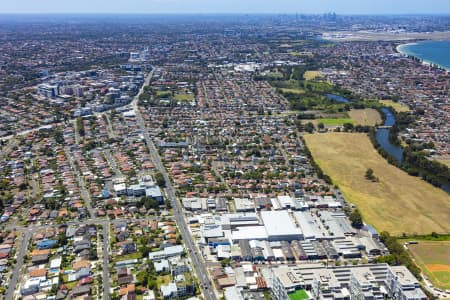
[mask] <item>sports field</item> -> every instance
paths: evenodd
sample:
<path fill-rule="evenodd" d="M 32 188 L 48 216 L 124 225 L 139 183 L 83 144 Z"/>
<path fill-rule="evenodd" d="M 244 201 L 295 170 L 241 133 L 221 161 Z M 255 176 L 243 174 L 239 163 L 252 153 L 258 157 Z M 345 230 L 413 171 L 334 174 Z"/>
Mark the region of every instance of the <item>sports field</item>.
<path fill-rule="evenodd" d="M 424 241 L 420 240 L 417 244 L 412 244 L 408 245 L 409 250 L 412 254 L 416 262 L 422 270 L 436 287 L 443 289 L 450 289 L 450 241 Z"/>
<path fill-rule="evenodd" d="M 378 111 L 375 109 L 367 108 L 369 109 L 353 109 L 348 112 L 349 115 L 351 119 L 355 121 L 355 124 L 357 124 L 365 126 L 372 126 L 383 123 L 380 115 Z"/>
<path fill-rule="evenodd" d="M 392 101 L 393 100 L 380 100 L 380 103 L 384 104 L 382 105 L 391 106 L 395 111 L 400 112 L 406 112 L 410 111 L 409 107 L 401 103 Z"/>
<path fill-rule="evenodd" d="M 386 230 L 395 236 L 404 233 L 429 234 L 434 231 L 440 233 L 450 232 L 450 223 L 447 219 L 450 215 L 450 201 L 447 193 L 416 177 L 410 176 L 403 171 L 389 164 L 374 148 L 366 134 L 350 133 L 328 133 L 322 134 L 303 135 L 315 160 L 326 174 L 330 176 L 335 184 L 339 186 L 347 200 L 357 205 L 361 212 L 365 221 L 373 225 L 380 231 Z M 379 181 L 373 182 L 366 179 L 365 174 L 368 168 L 372 168 Z"/>

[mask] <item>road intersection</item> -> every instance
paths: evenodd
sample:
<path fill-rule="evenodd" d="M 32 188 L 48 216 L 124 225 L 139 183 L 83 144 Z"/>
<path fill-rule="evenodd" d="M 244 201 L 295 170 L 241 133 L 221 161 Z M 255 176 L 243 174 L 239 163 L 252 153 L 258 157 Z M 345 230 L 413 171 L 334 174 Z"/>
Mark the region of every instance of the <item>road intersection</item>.
<path fill-rule="evenodd" d="M 177 223 L 178 227 L 199 282 L 205 300 L 214 300 L 218 298 L 214 291 L 213 285 L 208 275 L 206 266 L 202 256 L 195 244 L 189 230 L 184 216 L 182 207 L 176 196 L 168 174 L 164 166 L 161 161 L 159 154 L 153 142 L 150 137 L 137 104 L 140 96 L 149 84 L 154 72 L 154 68 L 149 74 L 140 90 L 133 100 L 131 106 L 136 115 L 136 120 L 149 150 L 149 155 L 157 170 L 163 175 L 166 182 L 166 194 L 173 208 L 174 219 Z M 109 229 L 112 224 L 125 221 L 137 221 L 145 219 L 118 219 L 112 220 L 96 217 L 89 193 L 82 178 L 70 149 L 67 146 L 65 150 L 70 165 L 74 172 L 80 188 L 81 196 L 85 203 L 89 216 L 82 220 L 73 220 L 66 224 L 78 226 L 85 225 L 101 225 L 103 238 L 102 243 L 102 291 L 102 299 L 108 299 L 111 292 L 109 266 Z M 32 238 L 38 231 L 48 228 L 61 226 L 57 224 L 38 225 L 30 227 L 7 224 L 4 228 L 8 230 L 17 231 L 20 235 L 20 245 L 16 255 L 16 263 L 13 269 L 11 278 L 5 295 L 6 299 L 14 299 L 17 293 L 17 287 L 26 255 Z M 117 173 L 117 167 L 114 163 L 110 152 L 108 152 L 106 157 Z M 144 220 L 148 220 L 153 217 L 149 217 Z"/>

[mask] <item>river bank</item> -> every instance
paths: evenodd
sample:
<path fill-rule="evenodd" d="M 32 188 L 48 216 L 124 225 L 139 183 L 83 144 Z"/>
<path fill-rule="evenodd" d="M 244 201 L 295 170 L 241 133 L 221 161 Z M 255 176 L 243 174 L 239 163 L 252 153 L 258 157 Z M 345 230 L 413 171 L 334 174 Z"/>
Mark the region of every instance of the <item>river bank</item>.
<path fill-rule="evenodd" d="M 389 128 L 379 128 L 374 131 L 369 132 L 369 136 L 374 146 L 380 154 L 382 156 L 391 164 L 407 172 L 409 175 L 421 177 L 423 179 L 440 188 L 449 194 L 450 194 L 450 185 L 441 181 L 439 184 L 430 178 L 427 171 L 409 162 L 407 157 L 405 162 L 405 149 L 408 150 L 408 148 L 403 149 L 402 145 L 393 144 L 389 137 Z M 386 108 L 382 108 L 379 112 L 383 114 L 384 126 L 395 126 L 396 122 L 395 114 L 390 110 Z"/>

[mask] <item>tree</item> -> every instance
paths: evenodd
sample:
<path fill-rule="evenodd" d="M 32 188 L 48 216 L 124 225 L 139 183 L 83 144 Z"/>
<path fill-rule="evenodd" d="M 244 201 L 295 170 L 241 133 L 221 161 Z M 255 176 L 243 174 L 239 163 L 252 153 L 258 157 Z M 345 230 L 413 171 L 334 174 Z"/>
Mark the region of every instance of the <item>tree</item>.
<path fill-rule="evenodd" d="M 155 178 L 157 185 L 161 187 L 165 187 L 166 186 L 166 182 L 162 173 L 159 172 L 155 174 Z"/>
<path fill-rule="evenodd" d="M 378 182 L 379 181 L 378 177 L 374 176 L 374 172 L 373 169 L 369 168 L 368 168 L 365 174 L 365 178 L 368 180 L 370 180 L 374 182 Z"/>
<path fill-rule="evenodd" d="M 167 209 L 171 209 L 172 207 L 171 201 L 170 200 L 166 200 L 165 203 Z"/>
<path fill-rule="evenodd" d="M 169 121 L 167 117 L 164 117 L 162 124 L 163 129 L 164 128 L 168 128 L 169 123 L 168 125 L 168 123 Z"/>
<path fill-rule="evenodd" d="M 309 133 L 313 133 L 314 129 L 314 127 L 313 123 L 309 122 L 305 125 L 305 129 L 304 127 L 305 131 L 307 131 Z"/>
<path fill-rule="evenodd" d="M 76 124 L 78 131 L 78 132 L 80 136 L 84 136 L 85 134 L 85 132 L 83 120 L 81 117 L 78 117 L 76 120 Z"/>
<path fill-rule="evenodd" d="M 399 243 L 395 237 L 391 237 L 388 232 L 380 232 L 380 239 L 383 243 L 388 249 L 390 253 L 390 255 L 381 256 L 378 260 L 378 262 L 385 262 L 391 265 L 405 265 L 411 272 L 414 276 L 420 280 L 421 276 L 421 271 L 413 261 L 401 243 Z"/>
<path fill-rule="evenodd" d="M 89 249 L 89 253 L 88 255 L 90 260 L 95 260 L 99 257 L 97 257 L 97 252 L 95 248 L 91 248 Z"/>
<path fill-rule="evenodd" d="M 373 169 L 369 168 L 366 171 L 365 175 L 366 179 L 371 180 L 373 180 L 374 176 L 374 173 Z"/>
<path fill-rule="evenodd" d="M 152 279 L 150 279 L 149 281 L 148 279 L 148 283 L 147 285 L 149 289 L 153 290 L 157 285 L 156 280 Z"/>
<path fill-rule="evenodd" d="M 141 248 L 142 257 L 147 257 L 150 251 L 150 248 L 145 245 Z"/>
<path fill-rule="evenodd" d="M 146 196 L 145 196 L 141 198 L 140 204 L 144 206 L 147 210 L 151 208 L 156 209 L 160 206 L 159 205 L 158 201 L 150 197 Z"/>
<path fill-rule="evenodd" d="M 351 123 L 344 123 L 343 126 L 344 126 L 344 130 L 345 132 L 352 131 L 353 131 L 354 127 L 355 126 Z"/>
<path fill-rule="evenodd" d="M 318 125 L 319 130 L 323 130 L 325 127 L 324 123 L 320 122 Z"/>
<path fill-rule="evenodd" d="M 62 246 L 67 244 L 67 239 L 66 234 L 62 232 L 63 233 L 59 233 L 58 236 L 58 244 Z"/>
<path fill-rule="evenodd" d="M 59 144 L 63 144 L 64 143 L 64 139 L 63 132 L 60 130 L 58 129 L 54 131 L 54 137 L 55 141 Z"/>
<path fill-rule="evenodd" d="M 356 209 L 350 214 L 349 218 L 351 222 L 352 226 L 358 229 L 362 228 L 363 224 L 362 216 L 361 215 L 358 209 Z"/>
<path fill-rule="evenodd" d="M 231 262 L 231 259 L 229 258 L 225 258 L 227 259 L 223 259 L 221 262 L 222 267 L 225 267 L 230 266 Z"/>
<path fill-rule="evenodd" d="M 138 283 L 142 284 L 143 286 L 147 286 L 148 280 L 147 272 L 146 271 L 142 271 L 140 272 L 136 275 L 136 279 Z"/>

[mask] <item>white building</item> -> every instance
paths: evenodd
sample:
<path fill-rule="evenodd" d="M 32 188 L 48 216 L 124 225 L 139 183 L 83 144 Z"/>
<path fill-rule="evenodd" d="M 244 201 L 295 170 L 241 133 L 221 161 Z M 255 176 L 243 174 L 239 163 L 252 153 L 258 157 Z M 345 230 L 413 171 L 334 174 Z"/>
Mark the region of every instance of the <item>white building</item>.
<path fill-rule="evenodd" d="M 46 97 L 51 98 L 57 97 L 59 93 L 58 90 L 58 85 L 53 85 L 45 83 L 38 86 L 37 93 Z"/>
<path fill-rule="evenodd" d="M 179 245 L 174 246 L 168 247 L 163 250 L 149 253 L 149 259 L 153 260 L 157 260 L 166 259 L 170 257 L 177 256 L 184 254 L 184 250 L 183 246 Z"/>
<path fill-rule="evenodd" d="M 312 299 L 325 300 L 374 300 L 378 299 L 417 300 L 427 299 L 416 278 L 410 273 L 406 267 L 400 266 L 391 267 L 386 264 L 333 267 L 326 267 L 320 264 L 306 264 L 293 267 L 283 266 L 272 268 L 265 277 L 272 287 L 272 297 L 276 300 L 283 300 L 288 299 L 289 294 L 302 289 L 306 290 L 310 294 Z"/>
<path fill-rule="evenodd" d="M 265 227 L 269 241 L 280 241 L 287 240 L 285 241 L 295 240 L 299 240 L 303 239 L 303 235 L 300 228 L 296 227 L 288 212 L 286 211 L 261 211 L 261 217 Z"/>
<path fill-rule="evenodd" d="M 390 296 L 394 299 L 403 300 L 417 300 L 428 299 L 422 290 L 421 290 L 419 282 L 417 280 L 409 271 L 405 266 L 391 266 L 388 273 L 387 284 Z"/>

